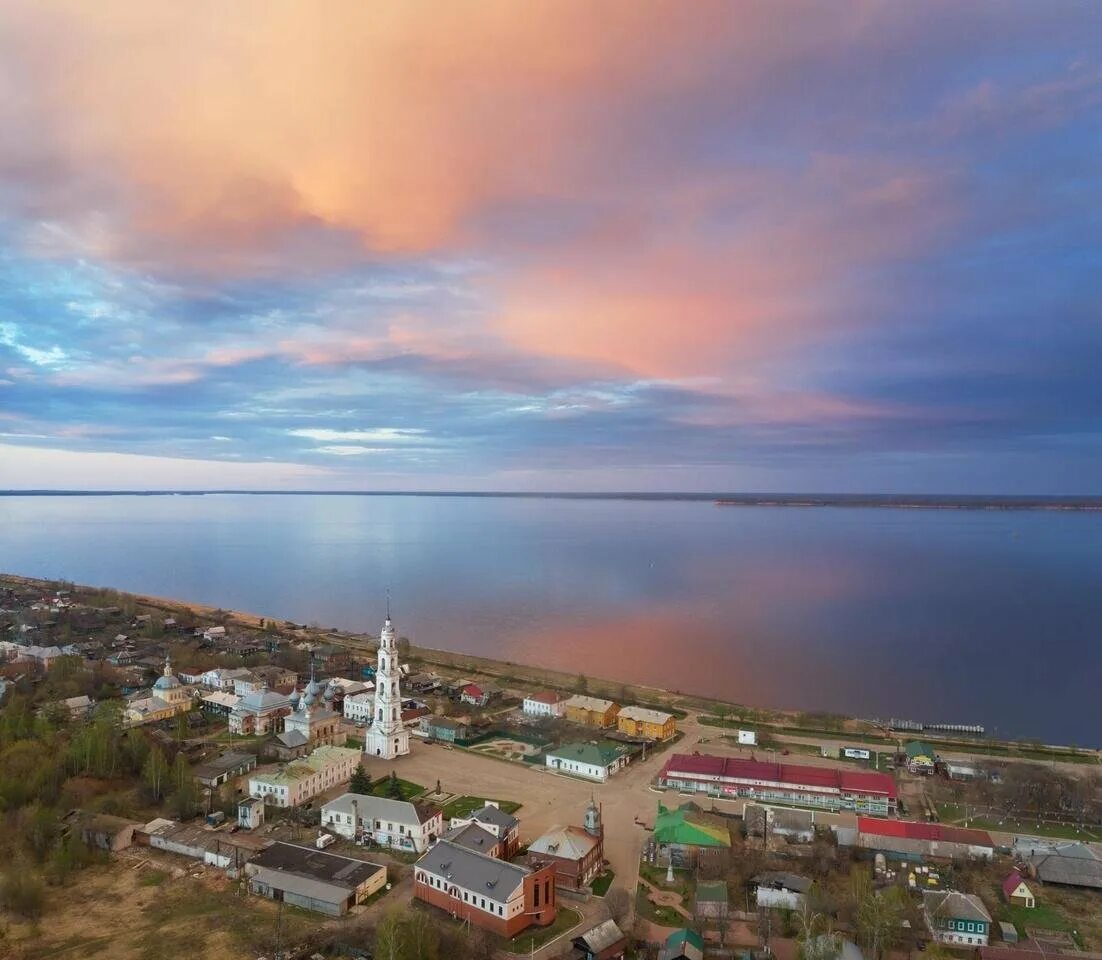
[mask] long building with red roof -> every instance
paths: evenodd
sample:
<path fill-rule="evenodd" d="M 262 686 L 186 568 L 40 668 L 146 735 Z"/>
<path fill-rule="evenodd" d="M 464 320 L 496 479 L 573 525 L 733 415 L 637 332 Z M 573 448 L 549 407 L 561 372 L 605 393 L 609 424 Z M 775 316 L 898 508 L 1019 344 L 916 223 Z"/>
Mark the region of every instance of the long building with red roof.
<path fill-rule="evenodd" d="M 994 844 L 990 834 L 985 831 L 935 823 L 899 820 L 887 820 L 861 815 L 858 819 L 857 847 L 902 859 L 917 861 L 929 859 L 991 859 L 994 854 Z"/>
<path fill-rule="evenodd" d="M 731 758 L 694 754 L 676 754 L 668 759 L 658 778 L 659 785 L 685 792 L 706 794 L 717 797 L 747 797 L 766 802 L 775 802 L 828 810 L 844 809 L 883 815 L 893 814 L 897 806 L 897 791 L 893 777 L 881 773 L 759 761 L 752 759 Z"/>

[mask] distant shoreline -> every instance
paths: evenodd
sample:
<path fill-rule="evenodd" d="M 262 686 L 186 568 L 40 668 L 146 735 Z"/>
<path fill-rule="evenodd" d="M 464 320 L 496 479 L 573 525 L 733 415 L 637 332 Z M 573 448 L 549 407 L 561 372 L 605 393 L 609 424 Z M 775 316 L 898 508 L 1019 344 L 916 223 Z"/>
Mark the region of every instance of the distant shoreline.
<path fill-rule="evenodd" d="M 259 496 L 402 497 L 435 498 L 577 500 L 710 503 L 721 506 L 873 508 L 959 510 L 1102 512 L 1102 496 L 1039 496 L 924 494 L 713 493 L 667 492 L 552 492 L 486 491 L 344 491 L 298 490 L 283 491 L 219 489 L 203 490 L 0 490 L 0 497 L 78 497 Z"/>

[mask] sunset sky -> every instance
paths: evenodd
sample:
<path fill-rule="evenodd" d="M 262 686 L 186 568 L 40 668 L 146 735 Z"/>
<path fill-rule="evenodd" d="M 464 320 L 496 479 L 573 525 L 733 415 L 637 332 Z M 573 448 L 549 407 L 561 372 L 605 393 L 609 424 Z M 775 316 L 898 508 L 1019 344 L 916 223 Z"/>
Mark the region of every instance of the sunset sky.
<path fill-rule="evenodd" d="M 1102 489 L 1102 3 L 1094 2 L 567 2 L 199 2 L 7 0 L 0 24 L 0 488 L 147 488 L 848 491 L 1091 493 Z"/>

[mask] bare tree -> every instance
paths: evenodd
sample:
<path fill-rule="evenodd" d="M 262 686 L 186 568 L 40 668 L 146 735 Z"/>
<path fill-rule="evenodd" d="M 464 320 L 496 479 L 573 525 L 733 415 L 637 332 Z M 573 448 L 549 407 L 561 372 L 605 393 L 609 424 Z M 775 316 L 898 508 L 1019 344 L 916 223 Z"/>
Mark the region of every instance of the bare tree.
<path fill-rule="evenodd" d="M 604 899 L 610 916 L 619 926 L 627 919 L 631 909 L 631 899 L 626 890 L 621 887 L 613 887 L 606 892 Z"/>

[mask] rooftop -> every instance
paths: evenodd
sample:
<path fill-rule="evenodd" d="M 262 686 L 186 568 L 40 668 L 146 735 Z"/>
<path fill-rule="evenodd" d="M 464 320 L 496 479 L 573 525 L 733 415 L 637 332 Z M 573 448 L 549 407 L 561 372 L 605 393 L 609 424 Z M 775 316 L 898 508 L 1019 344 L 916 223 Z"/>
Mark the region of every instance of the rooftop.
<path fill-rule="evenodd" d="M 505 902 L 522 882 L 524 878 L 532 872 L 529 868 L 516 864 L 512 864 L 471 850 L 446 840 L 440 840 L 416 863 L 417 868 L 454 883 L 468 890 L 486 891 L 486 895 L 499 902 Z"/>
<path fill-rule="evenodd" d="M 896 799 L 897 793 L 894 779 L 889 774 L 790 764 L 783 764 L 747 759 L 701 755 L 675 754 L 668 760 L 660 773 L 661 777 L 675 776 L 718 780 L 724 778 L 837 790 L 843 793 L 852 792 L 881 795 L 889 799 Z"/>
<path fill-rule="evenodd" d="M 956 891 L 922 891 L 925 908 L 931 917 L 952 918 L 957 919 L 991 921 L 991 917 L 981 899 L 977 896 Z"/>
<path fill-rule="evenodd" d="M 889 820 L 863 816 L 858 816 L 858 829 L 860 833 L 881 836 L 938 842 L 958 843 L 976 846 L 994 847 L 994 843 L 989 833 L 985 831 L 940 824 L 899 820 Z"/>
<path fill-rule="evenodd" d="M 528 700 L 553 705 L 561 702 L 566 698 L 561 694 L 554 691 L 540 691 L 533 693 L 527 694 L 524 699 Z"/>
<path fill-rule="evenodd" d="M 574 695 L 565 701 L 565 706 L 569 708 L 575 708 L 600 713 L 604 713 L 616 705 L 613 701 L 586 695 Z"/>
<path fill-rule="evenodd" d="M 648 708 L 637 706 L 627 706 L 620 709 L 618 717 L 645 723 L 664 725 L 674 718 L 672 714 Z"/>
<path fill-rule="evenodd" d="M 357 816 L 367 819 L 377 819 L 395 823 L 420 825 L 432 819 L 438 811 L 429 805 L 390 798 L 348 792 L 324 804 L 323 809 L 323 819 L 329 813 L 351 814 L 355 803 Z"/>
<path fill-rule="evenodd" d="M 314 848 L 283 842 L 276 842 L 253 859 L 254 865 L 351 889 L 356 887 L 385 868 L 380 864 L 321 851 Z"/>
<path fill-rule="evenodd" d="M 595 766 L 607 766 L 613 763 L 627 752 L 624 748 L 610 743 L 594 743 L 586 742 L 565 744 L 547 751 L 546 756 L 578 762 Z"/>
<path fill-rule="evenodd" d="M 555 825 L 529 845 L 529 853 L 543 854 L 569 860 L 580 860 L 591 851 L 599 840 L 580 827 Z"/>

